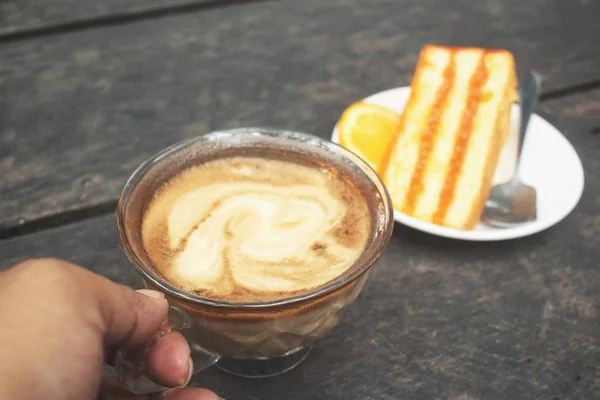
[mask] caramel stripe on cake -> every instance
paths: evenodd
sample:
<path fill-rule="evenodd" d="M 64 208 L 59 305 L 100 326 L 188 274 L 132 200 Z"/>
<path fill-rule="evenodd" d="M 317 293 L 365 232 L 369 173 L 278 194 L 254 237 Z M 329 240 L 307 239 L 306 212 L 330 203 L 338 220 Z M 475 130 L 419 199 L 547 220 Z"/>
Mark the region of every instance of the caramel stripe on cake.
<path fill-rule="evenodd" d="M 448 172 L 440 196 L 440 200 L 432 219 L 435 224 L 443 224 L 450 205 L 454 199 L 456 188 L 457 180 L 462 171 L 464 161 L 473 129 L 474 118 L 483 99 L 483 87 L 488 78 L 489 72 L 485 61 L 486 55 L 482 54 L 475 72 L 471 78 L 469 84 L 467 104 L 462 115 L 458 131 L 458 136 L 454 146 Z"/>
<path fill-rule="evenodd" d="M 424 188 L 423 179 L 427 164 L 431 154 L 432 146 L 438 133 L 440 128 L 441 114 L 446 107 L 455 78 L 455 54 L 452 54 L 448 63 L 444 71 L 444 82 L 438 90 L 435 101 L 428 112 L 427 122 L 419 144 L 418 157 L 417 163 L 409 185 L 403 210 L 404 213 L 412 215 L 419 197 Z"/>

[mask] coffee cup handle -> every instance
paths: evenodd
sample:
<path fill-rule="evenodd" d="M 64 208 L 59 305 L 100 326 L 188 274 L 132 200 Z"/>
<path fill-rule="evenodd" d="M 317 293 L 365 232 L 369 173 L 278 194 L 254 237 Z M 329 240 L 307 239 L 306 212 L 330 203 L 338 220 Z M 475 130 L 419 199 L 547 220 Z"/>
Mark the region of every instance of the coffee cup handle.
<path fill-rule="evenodd" d="M 133 393 L 142 395 L 164 391 L 166 387 L 157 384 L 151 380 L 146 371 L 147 359 L 153 346 L 157 340 L 166 334 L 172 331 L 179 331 L 184 330 L 192 326 L 192 321 L 189 315 L 182 309 L 174 305 L 170 305 L 169 308 L 168 318 L 163 323 L 151 341 L 138 347 L 121 349 L 117 351 L 115 361 L 115 374 L 117 379 L 124 388 Z M 219 360 L 219 356 L 206 351 L 198 346 L 190 344 L 193 365 L 192 375 L 213 365 Z"/>

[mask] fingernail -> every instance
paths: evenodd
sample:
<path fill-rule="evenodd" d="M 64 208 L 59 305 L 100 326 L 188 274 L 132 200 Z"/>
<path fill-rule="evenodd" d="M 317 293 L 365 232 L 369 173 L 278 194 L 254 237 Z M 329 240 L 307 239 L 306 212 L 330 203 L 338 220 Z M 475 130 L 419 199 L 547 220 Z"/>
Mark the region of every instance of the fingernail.
<path fill-rule="evenodd" d="M 139 289 L 141 290 L 137 290 L 137 292 L 145 295 L 152 298 L 157 299 L 165 299 L 165 295 L 161 292 L 153 290 L 147 289 Z"/>
<path fill-rule="evenodd" d="M 189 369 L 187 378 L 181 381 L 179 387 L 183 387 L 187 386 L 187 385 L 191 379 L 193 371 L 193 362 L 191 356 L 189 359 Z"/>

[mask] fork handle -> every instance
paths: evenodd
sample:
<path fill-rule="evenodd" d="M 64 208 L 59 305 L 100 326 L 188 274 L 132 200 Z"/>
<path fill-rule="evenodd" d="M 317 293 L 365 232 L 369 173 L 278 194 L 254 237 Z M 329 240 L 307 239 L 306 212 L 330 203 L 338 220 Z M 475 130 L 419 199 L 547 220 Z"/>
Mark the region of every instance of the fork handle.
<path fill-rule="evenodd" d="M 533 70 L 528 70 L 524 80 L 519 86 L 520 98 L 520 127 L 519 146 L 517 152 L 517 159 L 516 172 L 518 172 L 521 159 L 521 155 L 529 121 L 530 118 L 538 103 L 541 89 L 541 80 L 538 74 Z"/>

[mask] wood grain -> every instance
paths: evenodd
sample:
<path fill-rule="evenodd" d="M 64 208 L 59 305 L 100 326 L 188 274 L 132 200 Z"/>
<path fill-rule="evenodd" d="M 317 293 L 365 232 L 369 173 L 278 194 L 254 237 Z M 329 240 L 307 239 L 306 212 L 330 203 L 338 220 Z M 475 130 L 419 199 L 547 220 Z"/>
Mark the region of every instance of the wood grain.
<path fill-rule="evenodd" d="M 542 103 L 540 110 L 552 115 L 557 118 L 565 117 L 577 120 L 579 125 L 588 127 L 590 133 L 600 133 L 597 131 L 600 127 L 600 86 L 595 89 L 583 91 L 564 98 L 550 99 Z"/>
<path fill-rule="evenodd" d="M 114 204 L 127 176 L 148 156 L 177 140 L 221 128 L 257 125 L 290 128 L 327 136 L 340 113 L 350 102 L 377 91 L 409 83 L 419 50 L 426 43 L 467 44 L 511 48 L 521 66 L 533 67 L 543 73 L 548 92 L 600 77 L 598 44 L 589 38 L 600 36 L 600 25 L 596 24 L 600 3 L 548 0 L 536 2 L 447 0 L 337 0 L 333 1 L 307 0 L 258 3 L 107 28 L 4 44 L 0 49 L 0 180 L 0 230 L 9 230 L 31 221 Z"/>
<path fill-rule="evenodd" d="M 81 223 L 68 225 L 41 233 L 3 241 L 0 242 L 0 269 L 7 268 L 29 258 L 56 257 L 67 260 L 107 277 L 116 282 L 137 288 L 142 288 L 142 282 L 138 275 L 129 266 L 128 262 L 118 247 L 116 227 L 116 222 L 113 214 L 102 217 L 94 218 Z"/>
<path fill-rule="evenodd" d="M 63 22 L 79 18 L 95 15 L 106 14 L 138 8 L 146 4 L 151 5 L 163 5 L 170 2 L 167 0 L 130 0 L 126 1 L 116 0 L 111 0 L 96 2 L 89 1 L 67 0 L 37 1 L 38 0 L 9 0 L 0 2 L 0 32 L 2 33 L 15 31 L 45 24 Z"/>
<path fill-rule="evenodd" d="M 465 400 L 535 399 L 593 399 L 600 388 L 600 353 L 598 320 L 600 309 L 600 270 L 596 267 L 600 254 L 600 220 L 597 216 L 600 203 L 600 185 L 591 178 L 581 202 L 572 214 L 553 228 L 532 237 L 501 243 L 468 243 L 435 238 L 397 225 L 391 242 L 357 302 L 348 308 L 342 323 L 316 346 L 306 361 L 296 369 L 278 377 L 259 380 L 235 378 L 213 368 L 194 378 L 193 383 L 214 389 L 227 400 L 398 400 L 446 399 Z M 0 242 L 1 270 L 27 257 L 58 256 L 83 265 L 116 281 L 139 287 L 139 281 L 117 247 L 113 216 L 105 216 L 33 235 Z M 600 146 L 592 146 L 598 138 L 583 134 L 588 146 L 581 150 L 586 170 L 599 167 Z M 574 136 L 583 133 L 573 130 L 568 133 Z"/>
<path fill-rule="evenodd" d="M 47 28 L 56 28 L 67 25 L 83 27 L 87 24 L 93 24 L 100 21 L 107 23 L 120 20 L 125 16 L 136 18 L 147 18 L 154 15 L 161 10 L 168 13 L 183 9 L 193 8 L 197 6 L 232 3 L 228 0 L 106 0 L 102 1 L 56 0 L 47 1 L 33 0 L 5 0 L 0 3 L 0 37 L 7 36 L 14 36 L 19 32 L 27 32 L 34 34 Z"/>

